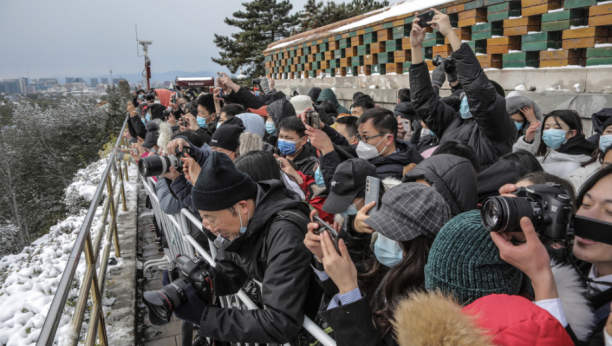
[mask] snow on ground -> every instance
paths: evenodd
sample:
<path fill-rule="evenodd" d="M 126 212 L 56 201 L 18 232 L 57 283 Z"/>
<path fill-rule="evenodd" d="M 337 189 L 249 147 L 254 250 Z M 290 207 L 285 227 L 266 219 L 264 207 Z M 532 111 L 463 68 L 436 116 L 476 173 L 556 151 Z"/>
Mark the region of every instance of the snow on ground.
<path fill-rule="evenodd" d="M 77 211 L 72 213 L 50 229 L 49 234 L 42 237 L 18 254 L 5 256 L 0 261 L 0 323 L 0 345 L 15 346 L 34 345 L 39 335 L 76 238 L 108 159 L 104 158 L 77 172 L 74 181 L 66 191 L 66 203 L 83 206 Z M 81 256 L 63 313 L 56 336 L 57 345 L 63 345 L 69 331 L 69 323 L 74 311 L 78 294 L 86 268 L 85 257 Z M 91 229 L 91 237 L 95 239 L 102 212 L 102 204 L 97 209 Z M 123 264 L 120 258 L 117 265 L 109 266 L 109 272 Z M 104 307 L 104 313 L 109 314 L 111 307 Z M 107 326 L 108 334 L 112 335 L 112 326 Z M 86 331 L 87 323 L 84 323 L 82 333 Z M 126 183 L 126 188 L 136 188 Z M 89 320 L 87 311 L 84 320 Z"/>

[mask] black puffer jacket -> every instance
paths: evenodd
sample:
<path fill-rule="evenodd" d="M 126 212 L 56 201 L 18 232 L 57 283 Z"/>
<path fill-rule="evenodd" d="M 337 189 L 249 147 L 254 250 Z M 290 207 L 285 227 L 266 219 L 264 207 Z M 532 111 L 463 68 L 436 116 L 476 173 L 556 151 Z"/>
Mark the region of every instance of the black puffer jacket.
<path fill-rule="evenodd" d="M 464 158 L 448 154 L 440 154 L 431 157 L 425 160 L 415 168 L 408 172 L 403 178 L 403 182 L 413 182 L 419 179 L 424 179 L 429 185 L 435 189 L 442 195 L 449 205 L 452 215 L 454 216 L 477 208 L 477 187 L 476 174 L 470 161 Z"/>
<path fill-rule="evenodd" d="M 499 188 L 506 184 L 515 184 L 522 177 L 528 173 L 527 169 L 521 166 L 517 163 L 509 160 L 501 160 L 487 169 L 481 172 L 477 175 L 478 195 L 478 203 L 482 204 L 487 197 L 499 195 Z"/>
<path fill-rule="evenodd" d="M 316 150 L 313 146 L 306 142 L 303 149 L 293 160 L 293 161 L 301 172 L 306 175 L 310 176 L 314 178 L 314 167 L 320 162 L 316 154 Z"/>
<path fill-rule="evenodd" d="M 251 91 L 241 86 L 237 92 L 233 91 L 225 96 L 228 99 L 232 102 L 240 104 L 246 108 L 251 108 L 256 109 L 260 108 L 265 105 L 268 105 L 275 101 L 279 99 L 285 99 L 285 94 L 279 91 L 278 92 L 274 90 L 267 94 L 263 94 L 263 93 L 259 96 L 254 95 Z"/>
<path fill-rule="evenodd" d="M 437 136 L 441 138 L 441 143 L 447 140 L 457 140 L 465 143 L 474 148 L 482 168 L 486 169 L 500 157 L 512 151 L 512 146 L 517 138 L 517 131 L 512 119 L 507 115 L 505 100 L 502 96 L 498 95 L 495 88 L 484 73 L 471 49 L 467 44 L 463 44 L 460 49 L 452 53 L 456 63 L 459 79 L 465 91 L 473 118 L 464 120 L 454 109 L 440 100 L 431 84 L 428 68 L 424 63 L 415 64 L 410 67 L 410 79 L 411 99 L 418 115 Z"/>
<path fill-rule="evenodd" d="M 313 256 L 303 244 L 304 234 L 294 223 L 284 220 L 273 221 L 278 211 L 293 210 L 308 216 L 308 209 L 300 200 L 298 195 L 287 190 L 282 182 L 274 180 L 258 182 L 258 189 L 254 213 L 248 224 L 246 232 L 218 253 L 216 260 L 217 266 L 210 270 L 214 280 L 215 292 L 219 297 L 236 293 L 249 278 L 262 282 L 261 300 L 266 309 L 248 310 L 240 310 L 207 306 L 201 321 L 200 334 L 221 341 L 251 343 L 294 343 L 303 323 L 305 308 L 313 306 L 317 307 L 321 297 L 306 298 L 313 292 L 316 285 L 310 265 Z"/>

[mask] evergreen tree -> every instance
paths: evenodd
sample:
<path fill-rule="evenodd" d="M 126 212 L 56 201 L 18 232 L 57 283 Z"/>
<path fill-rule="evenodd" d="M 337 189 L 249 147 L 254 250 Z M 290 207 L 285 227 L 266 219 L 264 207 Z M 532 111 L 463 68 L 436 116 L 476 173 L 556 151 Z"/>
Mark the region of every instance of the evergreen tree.
<path fill-rule="evenodd" d="M 301 32 L 310 30 L 321 26 L 322 20 L 321 13 L 321 9 L 323 5 L 323 2 L 316 3 L 316 0 L 308 0 L 300 17 L 300 28 Z"/>
<path fill-rule="evenodd" d="M 309 0 L 300 14 L 302 19 L 300 22 L 300 31 L 303 32 L 330 24 L 385 7 L 389 5 L 389 1 L 385 0 L 381 1 L 371 0 L 354 0 L 349 3 L 342 3 L 338 4 L 334 2 L 327 2 L 324 6 L 322 2 L 316 3 L 316 0 Z"/>
<path fill-rule="evenodd" d="M 212 58 L 213 62 L 226 67 L 234 74 L 240 66 L 246 66 L 246 74 L 252 76 L 264 75 L 264 57 L 262 53 L 267 47 L 271 43 L 290 36 L 292 30 L 298 23 L 298 15 L 289 15 L 293 7 L 289 0 L 283 0 L 279 2 L 275 0 L 255 0 L 241 4 L 246 8 L 246 12 L 238 11 L 233 13 L 234 19 L 226 18 L 224 22 L 228 25 L 238 27 L 241 31 L 233 34 L 229 37 L 215 34 L 214 42 L 221 49 L 220 58 Z"/>

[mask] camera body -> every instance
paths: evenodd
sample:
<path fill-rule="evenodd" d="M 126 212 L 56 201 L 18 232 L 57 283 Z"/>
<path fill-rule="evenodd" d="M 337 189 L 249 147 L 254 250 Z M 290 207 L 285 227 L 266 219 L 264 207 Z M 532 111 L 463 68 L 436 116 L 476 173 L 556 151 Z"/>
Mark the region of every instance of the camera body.
<path fill-rule="evenodd" d="M 566 240 L 568 229 L 571 225 L 573 214 L 573 207 L 569 193 L 558 184 L 548 183 L 519 188 L 513 193 L 517 198 L 498 196 L 489 197 L 484 201 L 481 213 L 482 224 L 489 232 L 522 232 L 520 225 L 520 219 L 527 216 L 532 222 L 537 232 L 554 240 Z"/>
<path fill-rule="evenodd" d="M 261 79 L 259 78 L 255 79 L 252 79 L 252 84 L 255 85 L 260 85 L 261 83 Z"/>
<path fill-rule="evenodd" d="M 450 55 L 444 59 L 441 55 L 437 55 L 433 58 L 432 62 L 434 66 L 438 66 L 442 64 L 444 69 L 446 73 L 451 73 L 455 71 L 456 67 L 454 58 Z"/>
<path fill-rule="evenodd" d="M 206 304 L 211 304 L 215 299 L 214 294 L 213 281 L 208 271 L 210 265 L 202 258 L 197 256 L 192 259 L 184 255 L 180 255 L 171 262 L 168 268 L 170 283 L 159 290 L 155 291 L 148 291 L 143 293 L 143 303 L 148 307 L 150 320 L 153 325 L 159 326 L 170 322 L 173 312 L 188 301 L 184 288 L 189 284 L 192 284 L 199 298 Z"/>
<path fill-rule="evenodd" d="M 181 158 L 185 157 L 185 153 L 191 155 L 191 148 L 187 147 L 183 147 L 183 151 L 179 151 L 177 146 L 175 150 L 175 155 L 159 156 L 161 155 L 151 155 L 141 159 L 138 163 L 138 166 L 140 174 L 145 177 L 157 176 L 169 172 L 171 167 L 174 167 L 179 173 L 183 173 L 182 169 L 183 165 Z"/>

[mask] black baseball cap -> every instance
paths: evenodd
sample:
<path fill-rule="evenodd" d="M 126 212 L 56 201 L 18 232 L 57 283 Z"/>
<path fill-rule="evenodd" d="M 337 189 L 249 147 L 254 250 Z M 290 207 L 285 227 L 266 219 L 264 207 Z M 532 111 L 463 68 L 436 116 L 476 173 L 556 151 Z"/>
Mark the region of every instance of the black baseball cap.
<path fill-rule="evenodd" d="M 337 167 L 331 185 L 331 190 L 322 208 L 326 212 L 333 214 L 340 213 L 347 209 L 354 199 L 359 196 L 365 196 L 366 179 L 368 176 L 377 177 L 376 167 L 365 159 L 353 158 L 340 163 Z"/>

